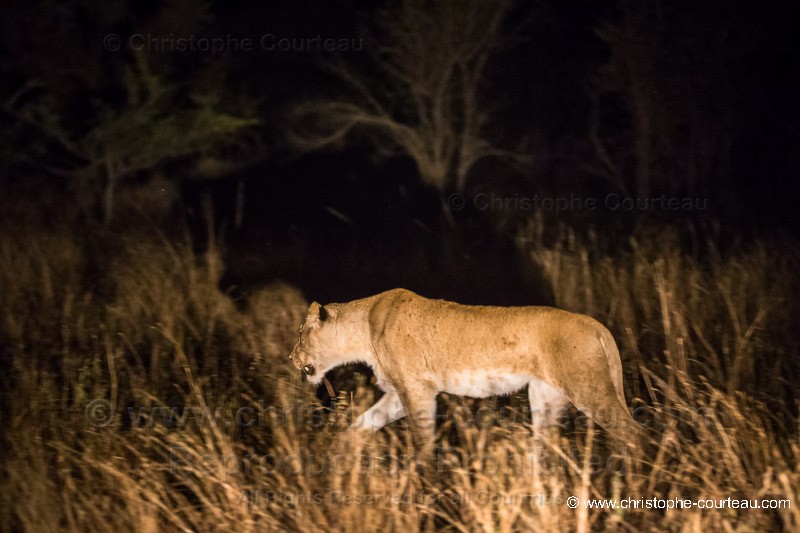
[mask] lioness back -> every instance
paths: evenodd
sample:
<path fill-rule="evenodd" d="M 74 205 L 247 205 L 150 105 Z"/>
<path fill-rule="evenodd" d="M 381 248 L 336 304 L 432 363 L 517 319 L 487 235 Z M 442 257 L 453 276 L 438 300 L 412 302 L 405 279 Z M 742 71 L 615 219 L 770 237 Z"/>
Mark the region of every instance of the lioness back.
<path fill-rule="evenodd" d="M 394 352 L 396 357 L 417 358 L 422 362 L 435 363 L 436 372 L 451 372 L 465 369 L 490 368 L 498 372 L 519 373 L 535 373 L 537 377 L 554 378 L 567 366 L 580 365 L 586 357 L 582 351 L 594 348 L 600 335 L 611 335 L 604 326 L 590 317 L 549 307 L 535 306 L 505 307 L 465 305 L 447 301 L 424 298 L 406 289 L 395 289 L 377 295 L 370 314 L 370 329 L 373 340 L 405 348 Z M 547 354 L 560 354 L 559 358 L 548 358 Z"/>

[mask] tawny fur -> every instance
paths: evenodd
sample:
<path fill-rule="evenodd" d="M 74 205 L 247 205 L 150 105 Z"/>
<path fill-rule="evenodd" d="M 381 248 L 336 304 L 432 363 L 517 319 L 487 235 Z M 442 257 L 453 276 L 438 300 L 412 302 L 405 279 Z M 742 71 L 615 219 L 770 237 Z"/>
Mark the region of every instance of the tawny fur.
<path fill-rule="evenodd" d="M 431 300 L 404 289 L 395 289 L 374 296 L 346 303 L 325 305 L 312 304 L 291 358 L 297 369 L 313 364 L 314 372 L 308 379 L 313 384 L 319 384 L 327 371 L 342 364 L 361 362 L 371 367 L 384 396 L 355 422 L 357 428 L 375 429 L 408 415 L 416 444 L 424 447 L 433 441 L 437 393 L 444 392 L 479 397 L 513 392 L 528 385 L 534 426 L 543 426 L 555 422 L 568 401 L 624 441 L 637 431 L 626 405 L 622 384 L 622 367 L 617 346 L 610 332 L 594 318 L 549 307 L 509 307 L 469 306 L 441 300 Z"/>

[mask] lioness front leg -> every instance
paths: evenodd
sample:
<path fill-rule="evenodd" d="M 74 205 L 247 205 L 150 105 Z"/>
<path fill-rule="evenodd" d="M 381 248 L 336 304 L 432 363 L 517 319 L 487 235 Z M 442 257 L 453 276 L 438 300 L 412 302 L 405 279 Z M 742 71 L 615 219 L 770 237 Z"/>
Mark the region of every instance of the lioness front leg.
<path fill-rule="evenodd" d="M 437 393 L 435 389 L 423 386 L 404 387 L 400 393 L 400 397 L 407 410 L 414 445 L 418 452 L 424 456 L 431 452 L 435 438 L 436 424 L 436 399 Z"/>
<path fill-rule="evenodd" d="M 407 415 L 407 411 L 401 402 L 400 397 L 397 391 L 390 391 L 385 393 L 373 406 L 359 416 L 350 428 L 354 430 L 358 430 L 375 431 Z"/>
<path fill-rule="evenodd" d="M 388 391 L 378 401 L 366 411 L 357 417 L 355 421 L 343 432 L 336 437 L 329 450 L 331 453 L 342 454 L 349 453 L 355 446 L 355 439 L 362 438 L 365 434 L 372 433 L 389 424 L 407 415 L 407 411 L 400 400 L 399 394 L 395 391 Z"/>

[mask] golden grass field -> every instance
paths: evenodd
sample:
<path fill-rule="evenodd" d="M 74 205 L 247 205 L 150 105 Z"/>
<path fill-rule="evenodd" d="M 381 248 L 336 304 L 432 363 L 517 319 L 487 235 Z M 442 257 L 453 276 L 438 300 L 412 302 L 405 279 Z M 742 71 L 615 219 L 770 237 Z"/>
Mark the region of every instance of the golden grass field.
<path fill-rule="evenodd" d="M 797 391 L 800 334 L 797 330 L 798 249 L 771 243 L 726 246 L 704 244 L 702 253 L 689 255 L 670 231 L 639 232 L 622 251 L 611 252 L 597 237 L 578 238 L 564 227 L 553 244 L 544 245 L 533 225 L 519 236 L 524 255 L 546 272 L 559 307 L 590 314 L 606 324 L 616 337 L 623 358 L 628 406 L 645 429 L 638 448 L 620 457 L 602 431 L 571 410 L 559 430 L 534 437 L 528 425 L 524 393 L 504 402 L 443 398 L 436 476 L 418 476 L 407 429 L 401 420 L 366 441 L 349 443 L 349 453 L 333 454 L 331 444 L 350 418 L 372 403 L 375 394 L 364 371 L 355 376 L 328 410 L 321 407 L 292 371 L 287 357 L 308 304 L 298 290 L 281 283 L 270 284 L 237 303 L 217 288 L 223 264 L 216 249 L 195 257 L 188 246 L 154 235 L 117 235 L 96 249 L 68 230 L 5 229 L 0 236 L 0 346 L 4 386 L 0 530 L 5 531 L 497 531 L 775 531 L 800 529 Z M 592 509 L 565 505 L 569 496 L 580 498 L 790 500 L 779 509 Z"/>

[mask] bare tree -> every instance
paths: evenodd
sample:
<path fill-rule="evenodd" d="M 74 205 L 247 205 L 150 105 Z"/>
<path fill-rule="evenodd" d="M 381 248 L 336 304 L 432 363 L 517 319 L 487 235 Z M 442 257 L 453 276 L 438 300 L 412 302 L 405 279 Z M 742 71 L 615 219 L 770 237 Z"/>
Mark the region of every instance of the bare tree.
<path fill-rule="evenodd" d="M 512 41 L 511 34 L 504 33 L 512 5 L 510 0 L 480 0 L 472 2 L 409 0 L 378 13 L 372 33 L 382 44 L 376 47 L 367 46 L 367 63 L 362 70 L 338 60 L 328 69 L 345 87 L 345 94 L 325 99 L 315 99 L 301 103 L 293 109 L 289 139 L 296 148 L 307 151 L 340 146 L 358 136 L 371 144 L 379 156 L 406 154 L 416 162 L 422 181 L 440 191 L 462 191 L 471 168 L 482 158 L 496 156 L 518 163 L 527 160 L 522 149 L 510 150 L 497 147 L 488 135 L 494 109 L 482 96 L 487 83 L 487 65 L 494 55 Z"/>
<path fill-rule="evenodd" d="M 237 141 L 247 128 L 257 123 L 241 99 L 223 98 L 225 87 L 210 65 L 201 63 L 189 74 L 176 68 L 170 58 L 140 50 L 104 50 L 92 38 L 84 42 L 69 37 L 75 33 L 74 26 L 87 13 L 95 14 L 98 27 L 113 27 L 121 21 L 133 23 L 124 10 L 107 14 L 98 0 L 85 0 L 40 12 L 21 8 L 20 19 L 59 32 L 50 39 L 59 44 L 58 50 L 46 48 L 28 50 L 14 58 L 17 63 L 11 71 L 23 74 L 0 90 L 0 94 L 10 91 L 0 104 L 0 116 L 12 119 L 3 134 L 19 146 L 13 155 L 13 160 L 35 170 L 67 179 L 78 203 L 84 211 L 99 211 L 105 223 L 111 222 L 120 185 L 141 173 L 153 172 L 168 161 L 197 159 Z M 146 22 L 148 28 L 171 27 L 180 24 L 192 27 L 205 17 L 203 10 L 170 2 Z"/>

